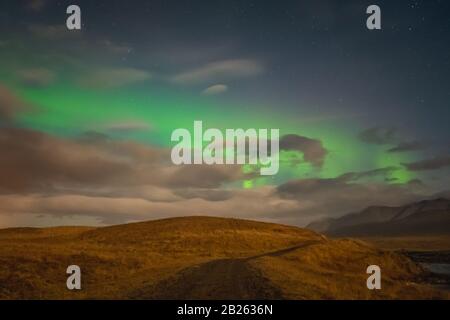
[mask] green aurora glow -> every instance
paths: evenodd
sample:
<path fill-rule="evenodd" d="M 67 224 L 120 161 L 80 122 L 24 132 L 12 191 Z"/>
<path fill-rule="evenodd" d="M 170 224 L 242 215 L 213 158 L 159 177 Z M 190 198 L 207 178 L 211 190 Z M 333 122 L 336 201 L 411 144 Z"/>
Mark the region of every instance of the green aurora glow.
<path fill-rule="evenodd" d="M 133 140 L 149 144 L 155 144 L 165 147 L 171 147 L 170 135 L 175 128 L 192 128 L 194 120 L 202 119 L 205 126 L 218 128 L 222 130 L 229 128 L 280 128 L 280 134 L 297 134 L 321 140 L 324 146 L 329 152 L 322 168 L 317 168 L 302 160 L 302 153 L 294 151 L 281 151 L 280 156 L 280 170 L 276 178 L 260 177 L 243 182 L 243 188 L 249 188 L 269 184 L 277 184 L 295 178 L 334 178 L 350 171 L 354 172 L 394 166 L 399 168 L 388 177 L 391 183 L 405 183 L 415 178 L 414 174 L 404 169 L 400 164 L 417 159 L 414 155 L 387 153 L 384 146 L 368 146 L 357 139 L 356 134 L 361 129 L 352 122 L 339 120 L 316 123 L 302 123 L 302 119 L 294 119 L 288 114 L 279 114 L 272 111 L 266 112 L 254 112 L 260 107 L 254 106 L 224 105 L 213 100 L 179 94 L 165 90 L 149 90 L 145 87 L 128 88 L 119 90 L 98 90 L 86 89 L 70 83 L 59 84 L 40 89 L 16 87 L 16 92 L 29 103 L 38 107 L 37 112 L 23 114 L 20 118 L 20 125 L 60 136 L 75 137 L 87 131 L 100 131 L 108 124 L 128 120 L 138 120 L 149 125 L 152 130 L 116 134 L 112 133 L 112 138 Z"/>

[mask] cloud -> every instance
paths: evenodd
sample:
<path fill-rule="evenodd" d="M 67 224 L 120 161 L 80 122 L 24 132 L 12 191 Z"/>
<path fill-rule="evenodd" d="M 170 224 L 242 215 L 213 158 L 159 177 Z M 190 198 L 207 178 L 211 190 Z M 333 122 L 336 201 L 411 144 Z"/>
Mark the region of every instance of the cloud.
<path fill-rule="evenodd" d="M 54 82 L 56 76 L 54 72 L 48 69 L 44 68 L 33 68 L 19 71 L 18 76 L 21 83 L 27 86 L 34 87 L 45 87 L 49 85 Z"/>
<path fill-rule="evenodd" d="M 96 44 L 103 50 L 105 50 L 114 54 L 122 55 L 130 53 L 134 50 L 131 46 L 120 44 L 115 43 L 110 40 L 108 40 L 102 39 L 104 40 L 99 40 Z"/>
<path fill-rule="evenodd" d="M 228 90 L 228 85 L 218 84 L 217 85 L 213 85 L 205 89 L 202 93 L 204 95 L 215 95 L 227 92 Z"/>
<path fill-rule="evenodd" d="M 312 179 L 294 180 L 281 185 L 277 189 L 277 193 L 281 198 L 295 200 L 309 205 L 295 214 L 298 216 L 292 216 L 292 219 L 313 221 L 323 217 L 338 217 L 348 213 L 359 211 L 369 206 L 376 205 L 381 205 L 394 206 L 420 200 L 428 196 L 425 189 L 416 190 L 414 185 L 407 184 L 403 185 L 399 184 L 369 183 L 356 183 L 351 181 L 347 178 L 341 176 L 337 178 L 322 179 L 316 178 Z"/>
<path fill-rule="evenodd" d="M 304 160 L 314 165 L 319 167 L 323 165 L 324 160 L 328 152 L 323 146 L 321 141 L 293 134 L 289 134 L 281 137 L 280 142 L 280 149 L 290 151 L 288 150 L 302 152 L 304 155 Z"/>
<path fill-rule="evenodd" d="M 386 151 L 392 153 L 405 152 L 422 150 L 427 147 L 425 144 L 418 141 L 401 141 L 397 135 L 397 129 L 389 127 L 372 127 L 360 133 L 359 136 L 360 140 L 368 144 L 381 145 L 395 145 Z"/>
<path fill-rule="evenodd" d="M 170 161 L 170 150 L 127 141 L 114 141 L 104 135 L 91 133 L 84 135 L 78 139 L 59 138 L 42 132 L 17 128 L 0 128 L 0 201 L 1 205 L 0 214 L 7 215 L 14 213 L 47 215 L 51 225 L 56 217 L 78 217 L 74 220 L 82 224 L 86 221 L 92 221 L 92 217 L 98 218 L 104 223 L 119 223 L 182 215 L 211 215 L 243 217 L 261 219 L 271 219 L 275 215 L 298 208 L 296 202 L 288 199 L 281 199 L 273 193 L 273 188 L 262 188 L 255 190 L 227 189 L 223 186 L 247 178 L 239 165 L 211 165 L 174 166 Z"/>
<path fill-rule="evenodd" d="M 414 194 L 413 185 L 389 185 L 369 183 L 354 183 L 362 178 L 385 174 L 394 169 L 389 167 L 358 173 L 349 173 L 333 179 L 316 179 L 294 180 L 277 187 L 267 186 L 248 190 L 230 187 L 248 177 L 238 165 L 204 165 L 174 166 L 170 161 L 170 150 L 127 141 L 116 141 L 103 134 L 89 133 L 77 139 L 60 138 L 41 132 L 16 128 L 0 128 L 0 204 L 0 215 L 23 214 L 45 215 L 47 224 L 55 224 L 55 219 L 71 217 L 71 223 L 85 224 L 95 218 L 102 224 L 120 223 L 184 215 L 208 215 L 254 219 L 300 225 L 304 225 L 323 216 L 336 216 L 377 204 L 396 205 L 421 198 L 423 194 Z"/>
<path fill-rule="evenodd" d="M 23 214 L 44 215 L 48 225 L 54 223 L 55 219 L 72 217 L 71 223 L 91 223 L 95 218 L 103 224 L 120 223 L 183 215 L 210 215 L 236 217 L 302 225 L 325 216 L 337 216 L 362 209 L 370 205 L 399 205 L 427 197 L 427 187 L 415 181 L 404 185 L 367 182 L 363 179 L 387 175 L 398 168 L 394 167 L 379 168 L 362 172 L 350 172 L 333 179 L 315 179 L 293 180 L 276 187 L 268 186 L 247 190 L 231 187 L 250 177 L 243 173 L 241 166 L 210 165 L 174 166 L 170 161 L 170 150 L 128 141 L 115 141 L 104 134 L 89 132 L 76 139 L 59 138 L 42 132 L 17 128 L 0 128 L 0 193 L 0 215 Z M 320 141 L 296 135 L 282 136 L 281 146 L 286 150 L 295 150 L 304 153 L 305 160 L 317 165 L 322 164 L 327 152 Z M 11 120 L 24 104 L 6 88 L 0 87 L 1 110 L 14 110 L 6 113 Z M 145 127 L 143 123 L 131 120 L 105 125 L 113 130 L 138 130 Z M 15 219 L 8 218 L 11 224 Z"/>
<path fill-rule="evenodd" d="M 399 167 L 391 166 L 390 167 L 380 168 L 375 169 L 361 172 L 349 172 L 344 174 L 338 177 L 343 181 L 353 181 L 360 180 L 366 178 L 371 178 L 379 176 L 383 176 L 383 177 L 387 176 L 391 174 L 395 171 L 399 169 Z"/>
<path fill-rule="evenodd" d="M 57 25 L 33 25 L 29 26 L 29 30 L 34 36 L 45 39 L 50 40 L 61 40 L 69 38 L 75 38 L 80 36 L 82 32 L 80 31 L 75 32 L 67 29 L 66 23 L 62 23 Z"/>
<path fill-rule="evenodd" d="M 27 8 L 33 11 L 39 12 L 40 11 L 46 6 L 48 1 L 46 0 L 27 0 Z"/>
<path fill-rule="evenodd" d="M 180 216 L 207 215 L 254 219 L 273 221 L 279 214 L 292 213 L 301 208 L 297 202 L 287 199 L 281 199 L 275 195 L 272 188 L 266 187 L 253 190 L 240 190 L 233 192 L 231 197 L 220 201 L 212 201 L 197 197 L 168 202 L 160 201 L 150 201 L 146 199 L 127 197 L 97 197 L 72 194 L 54 195 L 0 195 L 0 201 L 2 205 L 0 209 L 0 215 L 23 214 L 49 215 L 51 220 L 61 217 L 74 216 L 80 221 L 84 221 L 88 217 L 94 217 L 100 220 L 100 224 L 112 224 Z"/>
<path fill-rule="evenodd" d="M 190 165 L 184 166 L 177 167 L 176 171 L 171 175 L 167 182 L 170 187 L 179 188 L 193 186 L 200 188 L 216 188 L 225 183 L 245 179 L 247 176 L 242 173 L 242 169 L 240 165 L 215 165 L 211 166 L 207 165 Z"/>
<path fill-rule="evenodd" d="M 396 143 L 397 138 L 396 137 L 396 128 L 374 127 L 366 130 L 360 133 L 359 136 L 360 140 L 368 144 L 383 145 L 388 144 L 392 144 Z"/>
<path fill-rule="evenodd" d="M 220 79 L 225 79 L 249 77 L 258 75 L 264 72 L 264 68 L 261 63 L 253 60 L 239 59 L 233 60 L 226 60 L 210 63 L 200 67 L 177 74 L 172 79 L 173 83 L 184 84 L 192 84 L 216 81 Z"/>
<path fill-rule="evenodd" d="M 0 128 L 0 149 L 3 155 L 0 159 L 0 192 L 46 192 L 60 185 L 70 186 L 85 185 L 96 185 L 104 183 L 112 183 L 115 179 L 132 174 L 132 170 L 124 161 L 120 161 L 112 152 L 108 152 L 97 145 L 80 143 L 54 137 L 37 131 L 9 128 Z"/>
<path fill-rule="evenodd" d="M 421 187 L 425 186 L 425 185 L 422 180 L 415 178 L 417 179 L 412 179 L 407 182 L 409 185 L 414 186 Z"/>
<path fill-rule="evenodd" d="M 396 146 L 388 150 L 388 152 L 394 153 L 395 152 L 405 152 L 422 150 L 426 148 L 426 147 L 424 144 L 417 141 L 413 141 L 409 142 L 402 142 L 400 143 Z"/>
<path fill-rule="evenodd" d="M 433 158 L 419 161 L 410 163 L 402 163 L 408 170 L 413 171 L 417 171 L 436 170 L 450 166 L 450 156 L 438 156 Z"/>
<path fill-rule="evenodd" d="M 0 215 L 21 214 L 42 214 L 51 216 L 48 220 L 53 220 L 58 217 L 75 216 L 78 222 L 85 221 L 87 217 L 96 217 L 103 224 L 121 223 L 178 216 L 207 215 L 263 220 L 289 224 L 304 225 L 319 218 L 326 216 L 334 217 L 363 209 L 371 205 L 399 205 L 425 198 L 424 194 L 414 193 L 409 185 L 402 186 L 398 185 L 364 184 L 347 183 L 338 179 L 311 179 L 293 181 L 278 188 L 267 186 L 249 190 L 235 189 L 230 190 L 201 188 L 171 189 L 159 188 L 147 191 L 150 195 L 157 190 L 158 197 L 148 198 L 143 194 L 133 192 L 108 195 L 71 193 L 35 194 L 0 194 Z"/>
<path fill-rule="evenodd" d="M 151 78 L 151 74 L 147 71 L 138 69 L 130 68 L 105 68 L 103 69 L 95 70 L 87 74 L 80 79 L 79 82 L 82 86 L 92 88 L 115 88 L 129 85 L 137 82 L 141 82 L 147 80 Z"/>
<path fill-rule="evenodd" d="M 66 63 L 70 63 L 74 67 L 78 68 L 93 65 L 90 61 L 102 61 L 105 65 L 109 62 L 111 63 L 124 62 L 116 58 L 120 57 L 123 58 L 134 52 L 134 48 L 125 42 L 116 42 L 104 37 L 91 33 L 86 33 L 82 30 L 68 30 L 64 22 L 63 23 L 54 25 L 48 24 L 33 24 L 28 26 L 28 31 L 40 43 L 44 42 L 48 46 L 34 46 L 33 59 L 44 57 L 47 64 L 49 57 L 56 57 Z M 50 52 L 47 48 L 51 48 Z"/>
<path fill-rule="evenodd" d="M 175 166 L 170 161 L 170 150 L 127 141 L 113 141 L 102 135 L 85 135 L 79 139 L 63 139 L 37 131 L 13 128 L 0 128 L 0 151 L 3 155 L 0 159 L 0 192 L 7 193 L 26 193 L 35 192 L 39 193 L 73 191 L 80 190 L 84 193 L 91 189 L 91 194 L 100 189 L 112 192 L 111 188 L 117 188 L 139 186 L 153 186 L 176 189 L 183 188 L 216 188 L 225 183 L 236 181 L 248 177 L 242 173 L 240 165 L 228 166 L 224 165 L 220 166 L 197 165 L 189 166 Z"/>
<path fill-rule="evenodd" d="M 223 201 L 232 198 L 233 192 L 229 190 L 218 189 L 198 188 L 188 188 L 184 189 L 175 190 L 175 194 L 185 199 L 191 199 L 198 198 L 210 201 Z"/>
<path fill-rule="evenodd" d="M 18 113 L 26 111 L 30 111 L 32 109 L 31 105 L 30 105 L 23 101 L 19 98 L 8 88 L 0 84 L 0 123 L 5 122 L 7 123 L 12 122 Z"/>
<path fill-rule="evenodd" d="M 130 121 L 115 122 L 100 126 L 100 129 L 102 129 L 108 132 L 115 133 L 126 133 L 137 132 L 148 131 L 152 129 L 151 125 L 145 122 L 136 120 L 128 120 Z"/>

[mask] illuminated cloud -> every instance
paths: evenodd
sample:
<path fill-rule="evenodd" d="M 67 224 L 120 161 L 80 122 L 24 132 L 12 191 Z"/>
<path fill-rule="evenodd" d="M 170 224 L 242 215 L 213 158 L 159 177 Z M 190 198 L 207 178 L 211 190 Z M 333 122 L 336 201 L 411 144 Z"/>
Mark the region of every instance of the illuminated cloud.
<path fill-rule="evenodd" d="M 54 72 L 48 69 L 44 68 L 33 68 L 31 69 L 20 70 L 18 73 L 19 80 L 25 85 L 32 87 L 43 87 L 47 86 L 55 81 L 56 76 Z"/>
<path fill-rule="evenodd" d="M 293 134 L 289 134 L 281 137 L 280 142 L 280 149 L 290 151 L 298 151 L 303 153 L 305 161 L 309 162 L 314 165 L 319 167 L 323 165 L 324 160 L 328 152 L 323 146 L 321 140 L 312 139 L 305 137 Z"/>
<path fill-rule="evenodd" d="M 204 95 L 216 95 L 224 93 L 228 91 L 228 86 L 223 84 L 216 84 L 218 85 L 213 85 L 205 89 L 202 93 Z"/>
<path fill-rule="evenodd" d="M 5 122 L 7 123 L 13 121 L 18 113 L 31 110 L 33 108 L 29 104 L 25 102 L 18 97 L 8 88 L 0 84 L 0 123 Z"/>
<path fill-rule="evenodd" d="M 388 178 L 390 174 L 391 174 L 400 168 L 398 167 L 391 166 L 391 167 L 380 168 L 367 171 L 359 172 L 349 172 L 344 174 L 338 177 L 343 181 L 354 181 L 366 178 L 371 178 L 380 176 L 383 177 Z"/>
<path fill-rule="evenodd" d="M 200 67 L 177 74 L 172 79 L 173 82 L 181 84 L 192 84 L 210 82 L 222 79 L 242 78 L 247 77 L 255 76 L 263 73 L 264 69 L 263 65 L 257 61 L 241 59 L 237 59 L 235 60 L 226 60 L 210 63 Z"/>
<path fill-rule="evenodd" d="M 257 190 L 243 190 L 233 193 L 232 197 L 219 201 L 211 201 L 198 197 L 182 198 L 177 201 L 151 201 L 146 199 L 133 197 L 114 197 L 88 196 L 72 194 L 50 195 L 0 195 L 1 206 L 0 211 L 0 216 L 8 216 L 12 214 L 19 216 L 23 214 L 48 215 L 50 221 L 56 218 L 71 216 L 77 217 L 77 221 L 84 221 L 91 216 L 100 220 L 100 224 L 114 224 L 135 221 L 142 221 L 154 219 L 181 216 L 191 216 L 195 215 L 210 216 L 234 217 L 272 221 L 283 214 L 292 214 L 301 207 L 295 200 L 281 199 L 274 194 L 272 188 L 261 188 Z"/>
<path fill-rule="evenodd" d="M 28 29 L 36 37 L 48 40 L 57 40 L 72 39 L 80 36 L 81 32 L 79 31 L 75 32 L 68 30 L 66 25 L 63 23 L 56 25 L 30 25 Z"/>
<path fill-rule="evenodd" d="M 116 54 L 123 55 L 130 53 L 134 50 L 131 46 L 120 44 L 114 43 L 113 41 L 109 40 L 100 40 L 95 44 L 109 52 Z"/>
<path fill-rule="evenodd" d="M 225 183 L 242 180 L 246 177 L 238 165 L 230 166 L 223 165 L 219 166 L 198 165 L 194 166 L 174 166 L 170 161 L 170 149 L 159 148 L 128 141 L 117 141 L 111 140 L 104 136 L 84 136 L 78 140 L 60 138 L 40 132 L 26 129 L 10 128 L 0 128 L 0 151 L 3 155 L 0 159 L 0 192 L 9 193 L 9 192 L 24 193 L 34 192 L 41 193 L 84 190 L 113 187 L 131 186 L 155 186 L 173 188 L 216 188 Z"/>
<path fill-rule="evenodd" d="M 80 84 L 85 87 L 92 88 L 104 89 L 109 88 L 115 88 L 129 85 L 134 83 L 141 82 L 147 80 L 151 78 L 151 74 L 147 71 L 133 68 L 102 68 L 104 69 L 94 70 L 83 76 L 79 81 Z"/>
<path fill-rule="evenodd" d="M 360 133 L 359 136 L 360 140 L 368 144 L 380 145 L 391 144 L 396 143 L 397 139 L 396 134 L 397 130 L 395 128 L 377 127 L 372 127 Z"/>
<path fill-rule="evenodd" d="M 99 127 L 98 129 L 104 130 L 109 132 L 122 133 L 139 132 L 144 131 L 148 131 L 152 129 L 151 125 L 145 122 L 136 120 L 130 120 L 128 121 L 114 122 Z"/>

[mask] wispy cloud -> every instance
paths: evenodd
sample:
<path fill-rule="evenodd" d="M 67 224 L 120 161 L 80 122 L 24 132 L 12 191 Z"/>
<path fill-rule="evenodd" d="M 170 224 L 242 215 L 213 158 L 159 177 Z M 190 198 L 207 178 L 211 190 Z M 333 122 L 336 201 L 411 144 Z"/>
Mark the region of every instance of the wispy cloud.
<path fill-rule="evenodd" d="M 145 122 L 136 120 L 130 120 L 126 121 L 114 122 L 103 125 L 98 128 L 94 128 L 94 129 L 98 129 L 114 133 L 126 133 L 135 132 L 148 131 L 152 129 L 151 125 Z"/>
<path fill-rule="evenodd" d="M 40 68 L 36 68 L 26 69 L 18 71 L 18 76 L 21 83 L 27 86 L 36 87 L 43 87 L 47 86 L 53 82 L 56 78 L 56 74 L 52 71 L 46 68 L 38 67 Z"/>
<path fill-rule="evenodd" d="M 33 11 L 39 12 L 40 11 L 47 5 L 48 1 L 49 0 L 27 0 L 27 8 Z"/>
<path fill-rule="evenodd" d="M 368 144 L 380 145 L 391 144 L 395 144 L 397 141 L 396 132 L 398 131 L 394 128 L 380 127 L 372 127 L 360 133 L 359 136 L 360 140 Z"/>
<path fill-rule="evenodd" d="M 380 176 L 387 178 L 389 177 L 386 177 L 399 169 L 399 167 L 391 166 L 390 167 L 380 168 L 375 169 L 361 172 L 349 172 L 339 176 L 339 179 L 342 179 L 342 181 L 354 181 L 359 180 L 365 178 L 371 178 L 375 177 Z"/>
<path fill-rule="evenodd" d="M 216 95 L 224 93 L 228 91 L 228 86 L 223 84 L 215 84 L 217 85 L 213 85 L 205 89 L 202 93 L 204 95 L 210 96 L 211 95 Z"/>
<path fill-rule="evenodd" d="M 439 156 L 432 158 L 410 163 L 403 163 L 403 164 L 408 170 L 415 171 L 437 170 L 442 168 L 449 167 L 450 165 L 450 156 Z"/>
<path fill-rule="evenodd" d="M 29 31 L 37 37 L 49 40 L 61 40 L 69 38 L 72 38 L 80 36 L 83 33 L 80 31 L 75 32 L 67 29 L 66 25 L 63 23 L 56 25 L 33 25 L 29 26 Z"/>
<path fill-rule="evenodd" d="M 209 82 L 214 82 L 219 80 L 226 79 L 249 77 L 258 75 L 264 72 L 264 66 L 259 62 L 254 60 L 240 59 L 233 60 L 226 60 L 210 63 L 200 67 L 182 72 L 172 77 L 172 82 L 180 84 L 193 84 Z"/>
<path fill-rule="evenodd" d="M 147 80 L 151 78 L 151 74 L 147 71 L 133 68 L 101 68 L 103 69 L 94 70 L 89 72 L 82 76 L 79 80 L 80 85 L 91 88 L 113 88 L 120 87 Z"/>
<path fill-rule="evenodd" d="M 386 205 L 390 206 L 401 205 L 426 198 L 426 191 L 422 189 L 416 190 L 414 184 L 407 184 L 363 183 L 352 182 L 348 177 L 343 177 L 324 179 L 317 178 L 307 179 L 293 180 L 281 185 L 277 188 L 277 192 L 281 198 L 294 199 L 301 203 L 308 203 L 309 207 L 300 211 L 297 217 L 293 216 L 292 219 L 305 219 L 305 217 L 316 218 L 321 216 L 326 217 L 338 217 L 344 214 L 358 211 L 372 205 Z"/>
<path fill-rule="evenodd" d="M 420 142 L 416 141 L 413 141 L 409 142 L 402 142 L 400 143 L 396 146 L 388 150 L 388 152 L 394 153 L 395 152 L 405 152 L 422 150 L 426 148 L 426 145 Z"/>

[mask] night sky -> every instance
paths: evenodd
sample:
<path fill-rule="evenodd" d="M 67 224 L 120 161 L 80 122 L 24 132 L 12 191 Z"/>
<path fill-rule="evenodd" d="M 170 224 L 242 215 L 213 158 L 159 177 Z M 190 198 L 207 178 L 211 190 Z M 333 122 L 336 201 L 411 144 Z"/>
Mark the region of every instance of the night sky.
<path fill-rule="evenodd" d="M 302 225 L 322 217 L 335 217 L 373 205 L 399 205 L 423 199 L 449 195 L 450 163 L 450 1 L 207 1 L 109 1 L 3 0 L 0 7 L 0 227 L 55 225 L 101 225 L 184 215 L 209 215 L 237 217 Z M 175 166 L 170 162 L 171 132 L 178 128 L 192 128 L 194 120 L 201 120 L 209 128 L 280 128 L 280 172 L 274 177 L 260 177 L 251 166 Z M 66 7 L 78 3 L 82 13 L 82 31 L 69 31 L 66 27 Z M 366 9 L 371 3 L 381 7 L 382 30 L 368 30 Z"/>

